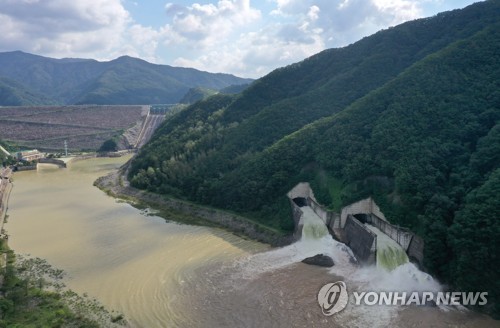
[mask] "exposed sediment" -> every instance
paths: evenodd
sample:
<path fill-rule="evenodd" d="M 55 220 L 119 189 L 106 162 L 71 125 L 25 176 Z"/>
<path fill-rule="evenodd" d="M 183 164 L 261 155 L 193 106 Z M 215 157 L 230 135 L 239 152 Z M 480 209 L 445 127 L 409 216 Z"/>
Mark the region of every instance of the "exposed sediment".
<path fill-rule="evenodd" d="M 166 196 L 153 193 L 141 190 L 131 187 L 126 179 L 124 168 L 97 179 L 93 184 L 113 197 L 124 199 L 136 203 L 143 204 L 154 209 L 160 210 L 162 216 L 176 220 L 176 214 L 191 218 L 186 222 L 218 226 L 233 232 L 241 236 L 245 236 L 255 240 L 275 246 L 282 246 L 292 243 L 294 240 L 292 235 L 284 235 L 279 232 L 259 224 L 239 215 L 218 209 L 211 208 Z"/>

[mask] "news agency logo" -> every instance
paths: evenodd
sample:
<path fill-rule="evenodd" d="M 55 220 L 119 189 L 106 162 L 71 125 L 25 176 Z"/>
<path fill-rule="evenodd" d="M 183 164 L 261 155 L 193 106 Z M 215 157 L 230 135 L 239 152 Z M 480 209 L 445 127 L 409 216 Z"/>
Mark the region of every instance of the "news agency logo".
<path fill-rule="evenodd" d="M 322 311 L 325 316 L 330 316 L 343 310 L 347 306 L 348 300 L 348 295 L 347 288 L 346 284 L 342 281 L 337 281 L 337 282 L 324 285 L 320 290 L 317 297 L 319 305 L 321 306 Z"/>
<path fill-rule="evenodd" d="M 369 292 L 353 292 L 354 301 L 353 305 L 366 305 L 371 306 L 376 305 L 399 306 L 421 305 L 434 304 L 438 306 L 442 305 L 449 306 L 473 306 L 477 305 L 482 306 L 487 304 L 488 292 L 401 292 L 383 291 L 377 292 L 371 291 Z M 317 299 L 322 311 L 325 316 L 330 316 L 341 311 L 346 308 L 349 298 L 346 283 L 342 281 L 338 281 L 333 283 L 329 283 L 323 286 L 318 292 Z"/>

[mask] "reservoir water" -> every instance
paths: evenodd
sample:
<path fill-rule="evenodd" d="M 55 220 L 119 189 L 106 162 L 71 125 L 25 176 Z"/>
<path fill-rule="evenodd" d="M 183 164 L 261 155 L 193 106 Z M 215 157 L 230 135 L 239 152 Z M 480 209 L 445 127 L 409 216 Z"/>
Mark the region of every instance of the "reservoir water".
<path fill-rule="evenodd" d="M 183 314 L 177 305 L 181 286 L 191 279 L 196 269 L 212 264 L 217 265 L 253 252 L 265 249 L 264 245 L 242 239 L 222 230 L 170 223 L 159 217 L 149 216 L 126 203 L 117 202 L 92 185 L 94 180 L 122 164 L 127 158 L 102 158 L 75 162 L 66 170 L 47 165 L 38 170 L 16 173 L 14 179 L 14 187 L 9 206 L 9 219 L 7 230 L 11 234 L 10 245 L 16 252 L 46 259 L 53 266 L 64 270 L 68 276 L 66 283 L 71 289 L 97 298 L 109 308 L 125 313 L 130 322 L 139 327 L 166 327 L 186 323 L 190 317 L 177 318 Z"/>
<path fill-rule="evenodd" d="M 263 244 L 241 238 L 223 230 L 168 222 L 110 197 L 92 185 L 95 179 L 122 165 L 128 158 L 99 158 L 71 163 L 66 170 L 44 165 L 39 170 L 15 173 L 14 186 L 9 205 L 9 220 L 6 227 L 10 235 L 9 244 L 18 253 L 46 259 L 51 265 L 67 272 L 65 282 L 69 288 L 96 298 L 109 309 L 123 313 L 132 327 L 354 327 L 385 327 L 389 325 L 404 327 L 500 327 L 497 321 L 469 311 L 431 307 L 413 307 L 349 306 L 342 312 L 331 317 L 324 316 L 317 302 L 317 292 L 326 283 L 345 280 L 350 290 L 396 288 L 418 288 L 437 289 L 440 285 L 431 279 L 417 277 L 418 270 L 409 263 L 389 272 L 376 268 L 360 268 L 351 263 L 348 248 L 313 227 L 309 229 L 317 238 L 307 238 L 285 248 L 271 249 Z M 330 255 L 337 265 L 330 269 L 306 265 L 299 262 L 305 257 L 314 255 L 320 252 Z"/>

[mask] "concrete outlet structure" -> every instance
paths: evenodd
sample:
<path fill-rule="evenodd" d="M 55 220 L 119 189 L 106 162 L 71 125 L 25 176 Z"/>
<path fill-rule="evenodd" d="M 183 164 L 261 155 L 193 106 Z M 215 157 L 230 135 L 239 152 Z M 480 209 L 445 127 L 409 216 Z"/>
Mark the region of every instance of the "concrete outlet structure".
<path fill-rule="evenodd" d="M 338 213 L 328 210 L 317 201 L 309 184 L 304 182 L 298 184 L 292 189 L 287 194 L 292 207 L 295 226 L 295 238 L 299 240 L 302 233 L 303 221 L 302 222 L 303 214 L 301 207 L 309 206 L 324 223 L 334 237 L 349 246 L 360 261 L 370 264 L 376 262 L 377 236 L 369 229 L 364 224 L 370 224 L 377 228 L 396 242 L 403 248 L 411 260 L 421 265 L 423 260 L 423 253 L 424 243 L 422 239 L 407 229 L 396 226 L 391 224 L 371 197 L 362 200 L 342 208 L 341 212 Z"/>

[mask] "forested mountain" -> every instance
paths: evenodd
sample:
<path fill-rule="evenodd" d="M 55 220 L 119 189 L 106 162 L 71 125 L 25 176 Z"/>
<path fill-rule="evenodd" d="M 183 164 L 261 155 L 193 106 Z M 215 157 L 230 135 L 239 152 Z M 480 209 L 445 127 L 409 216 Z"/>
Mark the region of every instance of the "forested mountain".
<path fill-rule="evenodd" d="M 102 104 L 139 104 L 162 103 L 177 103 L 192 87 L 201 87 L 219 90 L 228 86 L 250 83 L 250 79 L 243 79 L 227 74 L 214 74 L 191 69 L 152 64 L 142 60 L 126 56 L 107 62 L 83 59 L 53 59 L 17 51 L 0 53 L 0 105 L 29 105 Z"/>
<path fill-rule="evenodd" d="M 285 193 L 299 181 L 310 181 L 319 201 L 335 209 L 371 194 L 392 222 L 412 229 L 425 239 L 425 268 L 461 290 L 489 291 L 490 310 L 499 315 L 500 282 L 498 250 L 500 246 L 500 227 L 497 222 L 500 213 L 500 0 L 489 0 L 469 7 L 406 23 L 377 33 L 345 48 L 327 50 L 301 62 L 275 71 L 256 81 L 240 95 L 216 95 L 189 107 L 164 123 L 132 164 L 129 178 L 134 186 L 240 212 L 271 226 L 286 230 L 291 228 L 290 210 Z"/>
<path fill-rule="evenodd" d="M 191 104 L 195 103 L 195 102 L 209 97 L 219 92 L 216 91 L 216 90 L 198 87 L 194 88 L 191 88 L 182 98 L 179 102 L 179 103 L 188 105 Z"/>
<path fill-rule="evenodd" d="M 46 97 L 42 94 L 28 89 L 21 84 L 13 80 L 6 78 L 0 77 L 0 95 L 1 105 L 6 106 L 18 106 L 23 104 L 38 105 L 50 105 L 54 104 L 53 100 Z"/>

